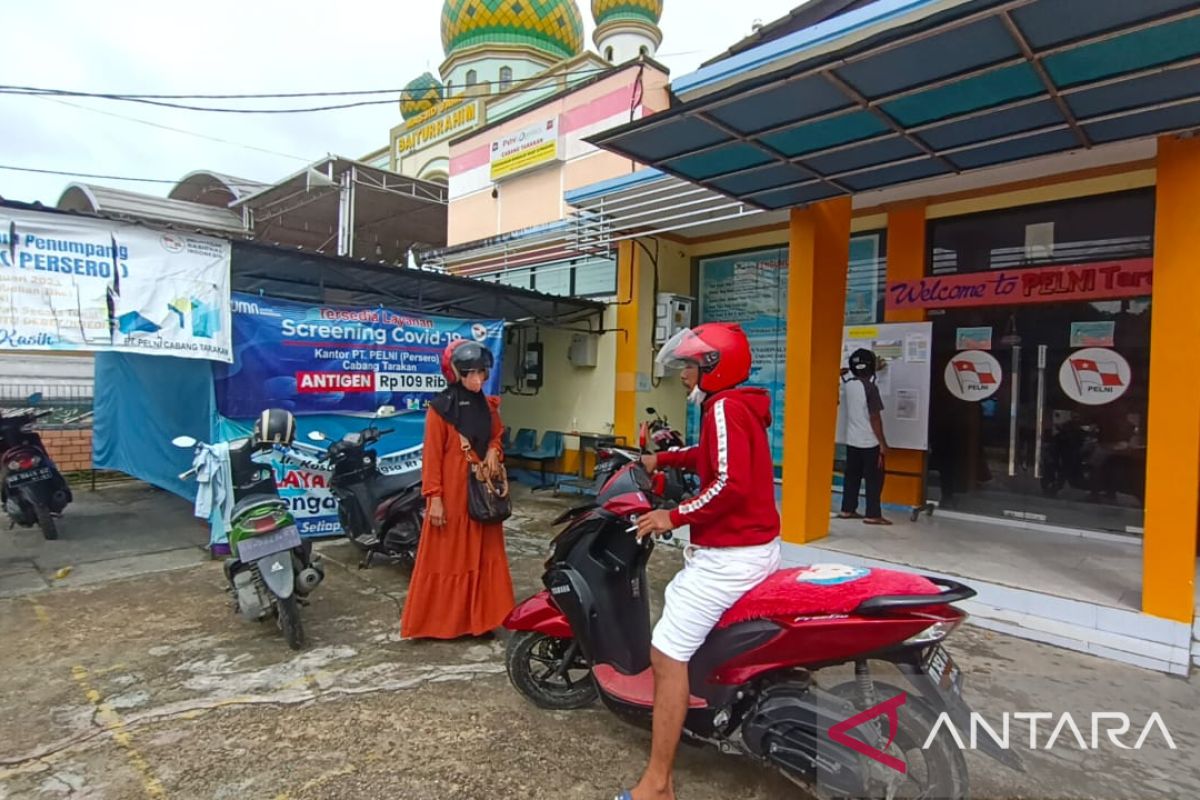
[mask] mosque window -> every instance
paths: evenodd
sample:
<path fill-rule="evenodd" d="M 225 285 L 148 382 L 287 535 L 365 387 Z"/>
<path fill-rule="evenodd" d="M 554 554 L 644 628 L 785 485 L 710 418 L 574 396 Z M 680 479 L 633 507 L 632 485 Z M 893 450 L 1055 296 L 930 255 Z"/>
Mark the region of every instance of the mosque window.
<path fill-rule="evenodd" d="M 499 91 L 506 91 L 511 87 L 513 78 L 513 71 L 511 67 L 507 66 L 500 67 L 499 78 Z"/>
<path fill-rule="evenodd" d="M 476 70 L 469 70 L 466 75 L 466 86 L 471 87 L 476 85 L 478 81 L 478 75 Z"/>
<path fill-rule="evenodd" d="M 645 57 L 649 55 L 648 47 L 642 44 L 639 51 L 641 56 Z"/>
<path fill-rule="evenodd" d="M 612 63 L 614 60 L 614 50 L 612 46 L 608 46 L 605 51 L 605 57 L 608 62 Z"/>

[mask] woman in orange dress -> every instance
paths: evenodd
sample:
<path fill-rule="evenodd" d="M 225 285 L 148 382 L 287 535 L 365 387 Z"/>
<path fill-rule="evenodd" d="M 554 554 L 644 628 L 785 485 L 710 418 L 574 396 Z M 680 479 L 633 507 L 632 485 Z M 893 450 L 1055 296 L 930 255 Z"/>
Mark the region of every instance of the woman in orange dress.
<path fill-rule="evenodd" d="M 423 458 L 423 493 L 428 502 L 416 562 L 401 619 L 402 638 L 452 639 L 487 635 L 500 626 L 515 604 L 501 523 L 485 525 L 471 518 L 468 511 L 468 460 L 463 448 L 463 438 L 488 473 L 498 471 L 502 458 L 499 399 L 485 397 L 482 390 L 495 361 L 489 349 L 470 340 L 452 343 L 442 356 L 442 368 L 449 386 L 431 402 L 426 419 Z"/>

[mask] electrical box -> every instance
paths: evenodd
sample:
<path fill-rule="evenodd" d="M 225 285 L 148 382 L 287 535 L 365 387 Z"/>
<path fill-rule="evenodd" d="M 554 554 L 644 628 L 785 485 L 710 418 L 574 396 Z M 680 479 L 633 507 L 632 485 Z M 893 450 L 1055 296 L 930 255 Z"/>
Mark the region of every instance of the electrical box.
<path fill-rule="evenodd" d="M 572 364 L 578 367 L 596 367 L 598 362 L 598 349 L 599 339 L 597 335 L 579 333 L 573 335 L 568 353 L 568 357 Z"/>
<path fill-rule="evenodd" d="M 663 344 L 681 330 L 691 326 L 693 315 L 694 301 L 692 297 L 669 293 L 660 293 L 656 296 L 654 341 L 657 346 Z"/>
<path fill-rule="evenodd" d="M 544 345 L 539 342 L 526 345 L 521 370 L 521 377 L 526 389 L 540 389 L 543 384 L 543 371 Z"/>

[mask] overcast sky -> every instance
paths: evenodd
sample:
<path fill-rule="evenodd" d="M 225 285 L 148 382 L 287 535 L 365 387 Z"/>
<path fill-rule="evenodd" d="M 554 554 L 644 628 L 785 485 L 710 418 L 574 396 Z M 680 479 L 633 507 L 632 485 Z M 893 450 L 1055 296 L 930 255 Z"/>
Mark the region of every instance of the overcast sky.
<path fill-rule="evenodd" d="M 141 0 L 40 0 L 5 3 L 5 44 L 2 61 L 3 84 L 112 93 L 269 93 L 399 88 L 426 69 L 436 74 L 442 58 L 439 24 L 441 0 L 325 0 L 210 0 L 190 3 Z M 353 99 L 387 100 L 385 104 L 357 109 L 283 115 L 201 113 L 104 100 L 0 95 L 0 165 L 172 180 L 199 168 L 273 182 L 330 153 L 356 158 L 388 144 L 389 129 L 399 122 L 398 93 Z M 768 22 L 782 16 L 803 0 L 666 0 L 660 60 L 681 77 L 749 32 L 756 18 Z M 0 170 L 0 197 L 54 204 L 72 178 Z M 170 184 L 77 179 L 163 195 Z M 577 0 L 587 22 L 587 43 L 591 43 L 590 1 Z M 259 99 L 246 105 L 262 108 L 283 102 Z M 238 101 L 183 101 L 229 107 Z M 190 132 L 183 133 L 133 121 L 129 117 Z"/>

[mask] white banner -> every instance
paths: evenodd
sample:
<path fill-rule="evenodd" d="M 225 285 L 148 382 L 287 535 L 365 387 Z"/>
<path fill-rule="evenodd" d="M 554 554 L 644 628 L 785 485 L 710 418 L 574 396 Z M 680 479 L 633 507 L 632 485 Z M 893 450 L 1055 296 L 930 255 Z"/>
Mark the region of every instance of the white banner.
<path fill-rule="evenodd" d="M 219 239 L 69 215 L 0 208 L 0 350 L 120 351 L 231 362 L 230 243 Z"/>

